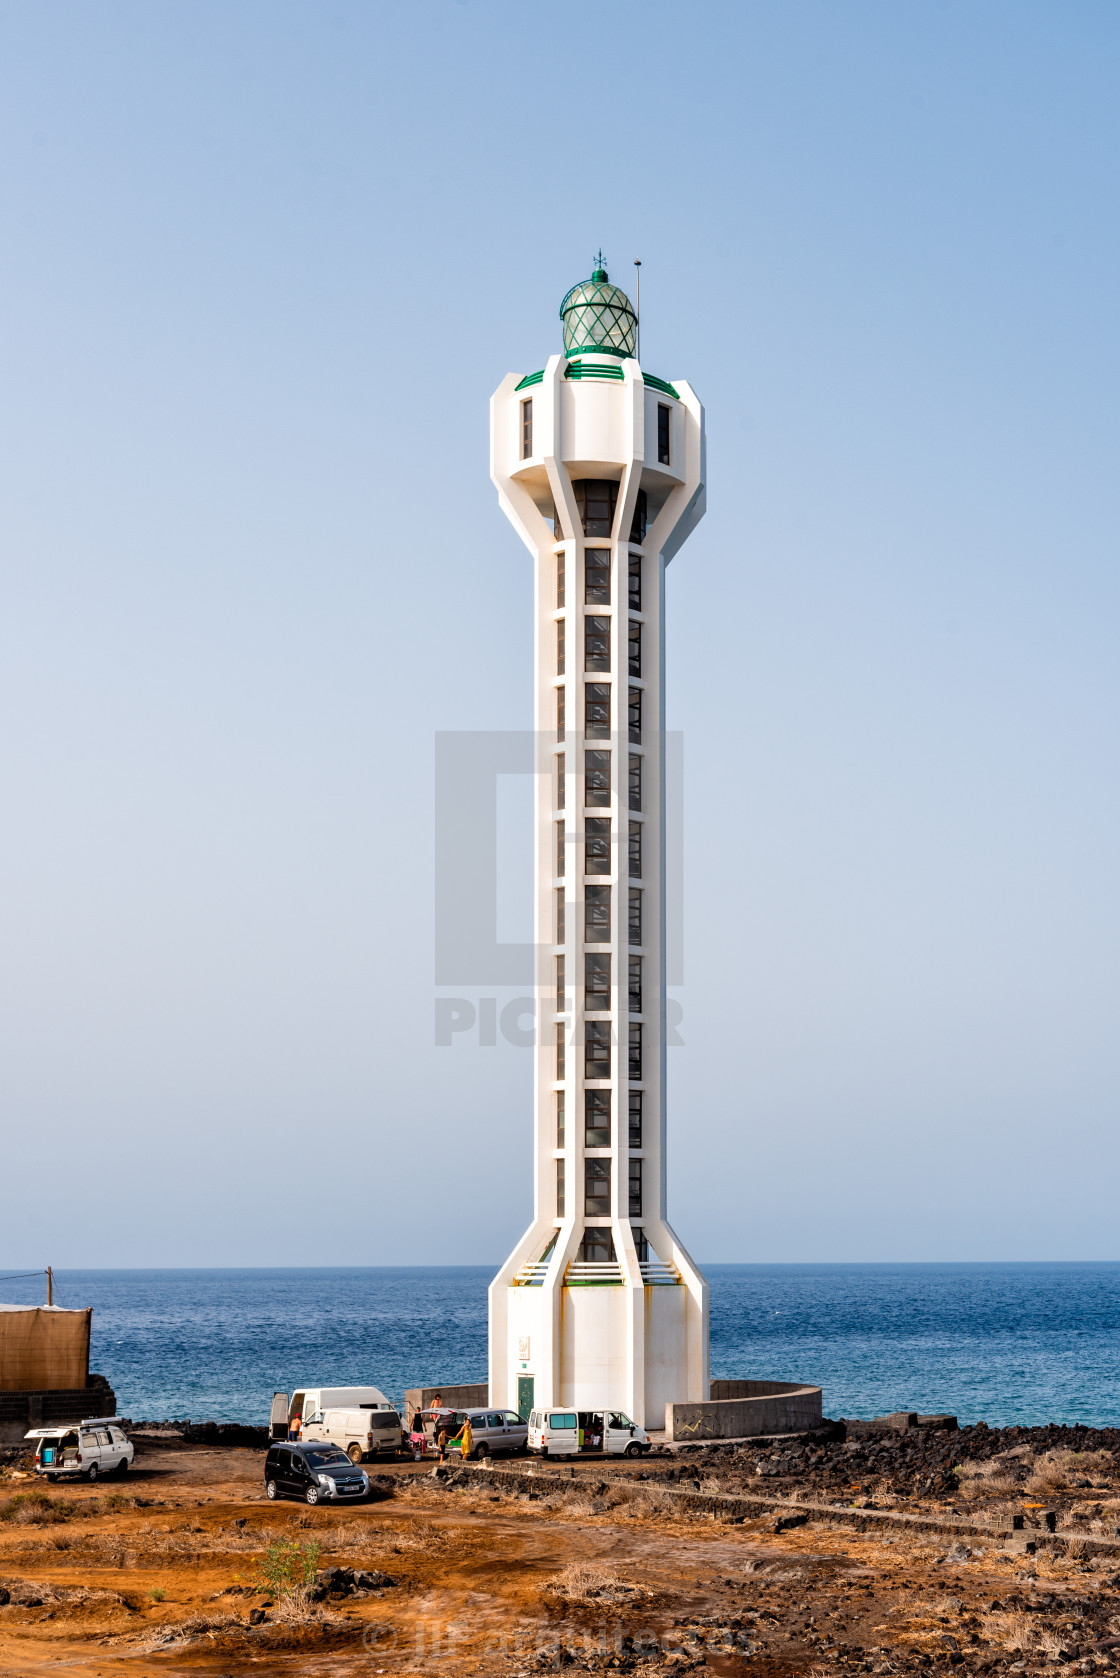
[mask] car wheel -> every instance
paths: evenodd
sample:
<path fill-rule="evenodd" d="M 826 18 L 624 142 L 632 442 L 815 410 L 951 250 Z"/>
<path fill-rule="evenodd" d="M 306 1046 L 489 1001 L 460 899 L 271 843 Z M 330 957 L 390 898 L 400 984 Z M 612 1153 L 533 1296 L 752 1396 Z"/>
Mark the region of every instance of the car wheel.
<path fill-rule="evenodd" d="M 123 1478 L 129 1470 L 129 1460 L 123 1456 L 118 1465 L 118 1472 Z"/>
<path fill-rule="evenodd" d="M 44 1476 L 48 1482 L 52 1484 L 57 1483 L 58 1476 L 53 1473 L 48 1473 Z"/>
<path fill-rule="evenodd" d="M 314 1483 L 307 1486 L 304 1494 L 306 1503 L 313 1506 L 318 1504 L 322 1495 L 320 1487 Z"/>
<path fill-rule="evenodd" d="M 275 1480 L 269 1480 L 266 1484 L 266 1497 L 273 1501 L 277 1499 L 279 1495 L 279 1489 Z"/>
<path fill-rule="evenodd" d="M 363 1459 L 363 1453 L 360 1445 L 356 1442 L 349 1445 L 347 1449 L 347 1454 L 354 1465 L 360 1465 Z"/>
<path fill-rule="evenodd" d="M 90 1483 L 95 1482 L 98 1476 L 98 1463 L 91 1463 L 86 1476 Z"/>
<path fill-rule="evenodd" d="M 635 1441 L 631 1441 L 625 1448 L 625 1456 L 629 1458 L 638 1457 L 641 1453 L 641 1446 L 639 1442 Z"/>
<path fill-rule="evenodd" d="M 485 1442 L 479 1444 L 472 1455 L 481 1460 L 489 1457 L 491 1453 L 489 1445 Z"/>

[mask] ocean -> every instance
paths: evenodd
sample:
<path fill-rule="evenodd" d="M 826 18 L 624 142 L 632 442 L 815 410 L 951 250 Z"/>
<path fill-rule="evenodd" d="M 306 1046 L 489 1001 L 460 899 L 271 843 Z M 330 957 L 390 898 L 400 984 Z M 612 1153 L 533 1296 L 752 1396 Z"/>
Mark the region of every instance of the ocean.
<path fill-rule="evenodd" d="M 705 1269 L 711 1286 L 711 1370 L 714 1377 L 799 1380 L 823 1385 L 825 1415 L 866 1417 L 903 1409 L 955 1412 L 962 1421 L 1003 1425 L 1057 1422 L 1120 1426 L 1120 1263 L 1016 1264 L 713 1265 Z M 429 1268 L 92 1270 L 56 1272 L 56 1303 L 94 1307 L 91 1367 L 106 1376 L 117 1393 L 119 1413 L 137 1419 L 189 1418 L 265 1423 L 273 1390 L 293 1390 L 294 1384 L 375 1384 L 399 1402 L 406 1387 L 486 1379 L 488 1267 Z M 41 1278 L 0 1282 L 4 1302 L 44 1302 Z"/>

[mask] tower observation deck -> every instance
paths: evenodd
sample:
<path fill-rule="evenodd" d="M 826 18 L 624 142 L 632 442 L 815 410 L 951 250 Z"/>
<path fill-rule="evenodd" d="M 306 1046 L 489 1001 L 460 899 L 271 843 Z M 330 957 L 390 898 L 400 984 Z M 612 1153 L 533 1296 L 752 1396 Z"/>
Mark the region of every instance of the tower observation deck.
<path fill-rule="evenodd" d="M 490 1403 L 511 1408 L 615 1409 L 647 1427 L 663 1426 L 665 1402 L 708 1399 L 708 1294 L 706 1282 L 668 1223 L 666 1197 L 664 571 L 706 509 L 704 408 L 687 382 L 644 375 L 636 357 L 638 316 L 625 293 L 611 284 L 600 259 L 590 278 L 569 290 L 561 307 L 565 347 L 539 371 L 506 375 L 491 401 L 491 473 L 502 508 L 533 557 L 535 570 L 535 727 L 538 746 L 535 891 L 536 994 L 534 1220 L 490 1286 Z"/>

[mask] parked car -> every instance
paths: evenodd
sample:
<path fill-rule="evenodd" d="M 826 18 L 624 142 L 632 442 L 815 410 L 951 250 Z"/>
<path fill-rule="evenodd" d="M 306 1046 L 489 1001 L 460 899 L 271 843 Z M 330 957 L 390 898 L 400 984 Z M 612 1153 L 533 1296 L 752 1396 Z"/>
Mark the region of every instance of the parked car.
<path fill-rule="evenodd" d="M 528 1428 L 527 1422 L 513 1411 L 478 1408 L 456 1413 L 456 1431 L 461 1428 L 464 1415 L 470 1420 L 472 1435 L 472 1458 L 480 1458 L 502 1454 L 519 1454 L 526 1449 Z M 452 1449 L 459 1450 L 459 1445 L 453 1445 Z"/>
<path fill-rule="evenodd" d="M 355 1467 L 346 1453 L 330 1442 L 272 1444 L 267 1452 L 264 1470 L 266 1495 L 272 1501 L 284 1496 L 301 1498 L 311 1506 L 326 1500 L 355 1500 L 369 1493 L 369 1478 L 365 1472 Z"/>
<path fill-rule="evenodd" d="M 304 1424 L 321 1421 L 326 1409 L 339 1407 L 369 1409 L 375 1411 L 393 1411 L 394 1407 L 381 1390 L 373 1386 L 331 1387 L 316 1387 L 304 1386 L 295 1388 L 290 1398 L 286 1392 L 274 1392 L 270 1415 L 270 1437 L 275 1441 L 301 1437 Z"/>
<path fill-rule="evenodd" d="M 110 1473 L 126 1474 L 134 1458 L 134 1447 L 125 1434 L 121 1422 L 115 1418 L 94 1418 L 75 1424 L 31 1429 L 24 1438 L 36 1441 L 35 1472 L 43 1475 L 48 1481 L 83 1476 L 91 1481 Z"/>
<path fill-rule="evenodd" d="M 325 1409 L 320 1417 L 302 1422 L 301 1439 L 305 1442 L 313 1440 L 326 1440 L 346 1451 L 352 1463 L 358 1464 L 368 1456 L 385 1455 L 396 1456 L 402 1444 L 402 1430 L 400 1417 L 394 1409 L 354 1408 L 339 1407 Z"/>

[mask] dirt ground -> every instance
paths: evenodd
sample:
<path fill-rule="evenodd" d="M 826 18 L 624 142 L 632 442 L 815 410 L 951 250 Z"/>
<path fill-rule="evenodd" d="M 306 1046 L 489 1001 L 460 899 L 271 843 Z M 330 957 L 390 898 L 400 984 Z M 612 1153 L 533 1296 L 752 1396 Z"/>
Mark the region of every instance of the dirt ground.
<path fill-rule="evenodd" d="M 773 1514 L 738 1522 L 675 1507 L 664 1482 L 691 1479 L 705 1490 L 768 1489 L 775 1475 L 795 1479 L 798 1449 L 810 1467 L 813 1445 L 763 1446 L 735 1453 L 702 1452 L 638 1464 L 582 1462 L 568 1482 L 542 1478 L 539 1491 L 457 1472 L 434 1480 L 427 1465 L 386 1465 L 373 1502 L 337 1509 L 265 1501 L 261 1451 L 139 1441 L 134 1470 L 118 1483 L 49 1486 L 9 1471 L 0 1480 L 0 1599 L 0 1678 L 226 1675 L 445 1674 L 512 1675 L 564 1668 L 602 1672 L 795 1675 L 852 1672 L 1111 1670 L 1120 1651 L 1120 1563 L 1115 1557 L 1015 1552 L 1001 1543 L 892 1532 L 870 1535 L 814 1521 L 778 1534 Z M 993 1499 L 1039 1505 L 1023 1487 L 1033 1479 L 1085 1481 L 1100 1506 L 1112 1487 L 1111 1457 L 1037 1449 L 1029 1440 L 980 1457 L 982 1472 L 962 1473 L 959 1439 L 956 1468 L 940 1490 L 963 1511 L 969 1478 L 994 1482 Z M 320 1581 L 311 1600 L 291 1601 L 260 1585 L 258 1568 L 278 1541 L 298 1545 Z M 866 1472 L 851 1490 L 876 1489 Z"/>

